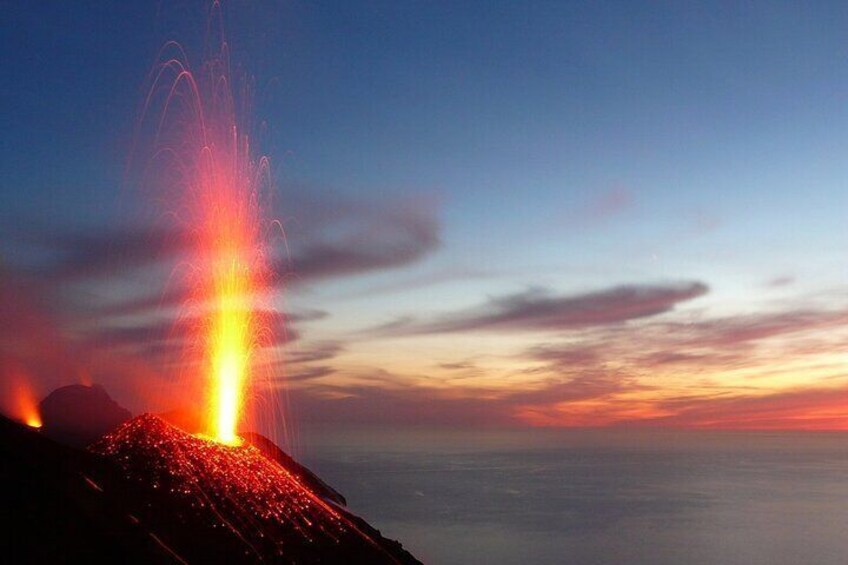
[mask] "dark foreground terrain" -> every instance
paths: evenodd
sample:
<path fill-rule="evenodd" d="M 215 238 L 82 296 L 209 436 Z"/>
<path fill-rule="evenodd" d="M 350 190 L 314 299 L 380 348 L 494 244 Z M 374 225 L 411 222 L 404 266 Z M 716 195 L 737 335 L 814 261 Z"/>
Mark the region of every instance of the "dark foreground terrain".
<path fill-rule="evenodd" d="M 249 563 L 253 562 L 304 563 L 419 563 L 400 544 L 382 537 L 379 532 L 341 507 L 339 495 L 321 483 L 304 480 L 304 467 L 286 469 L 286 459 L 254 443 L 238 447 L 222 446 L 185 433 L 154 416 L 144 415 L 125 423 L 86 450 L 66 447 L 43 436 L 40 432 L 0 417 L 0 501 L 6 525 L 0 538 L 0 553 L 8 563 L 86 562 L 91 563 Z"/>

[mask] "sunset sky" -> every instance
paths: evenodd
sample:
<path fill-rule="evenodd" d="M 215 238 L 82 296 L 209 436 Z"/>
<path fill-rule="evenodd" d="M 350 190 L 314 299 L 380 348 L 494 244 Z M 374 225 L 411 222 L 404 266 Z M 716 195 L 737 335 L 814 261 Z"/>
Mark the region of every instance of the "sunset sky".
<path fill-rule="evenodd" d="M 270 157 L 277 186 L 270 216 L 280 219 L 287 234 L 288 258 L 279 245 L 277 308 L 289 316 L 287 333 L 278 331 L 290 409 L 304 422 L 470 426 L 563 426 L 648 425 L 735 428 L 848 428 L 848 7 L 843 3 L 658 3 L 637 8 L 629 2 L 296 2 L 230 2 L 225 7 L 235 70 L 253 77 L 254 145 Z M 181 303 L 174 273 L 186 260 L 180 235 L 169 230 L 163 212 L 128 178 L 127 167 L 146 77 L 164 40 L 178 38 L 194 61 L 202 55 L 203 3 L 185 2 L 167 10 L 153 2 L 12 4 L 3 9 L 0 168 L 0 352 L 7 379 L 31 380 L 41 396 L 60 383 L 99 382 L 132 411 L 169 408 L 145 392 L 167 388 L 176 369 L 159 354 L 181 347 L 172 328 Z"/>

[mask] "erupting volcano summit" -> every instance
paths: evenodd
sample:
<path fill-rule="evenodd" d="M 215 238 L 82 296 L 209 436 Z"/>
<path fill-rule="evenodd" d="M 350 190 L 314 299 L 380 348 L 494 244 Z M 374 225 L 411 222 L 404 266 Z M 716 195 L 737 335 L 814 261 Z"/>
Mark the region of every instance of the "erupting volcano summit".
<path fill-rule="evenodd" d="M 243 556 L 248 560 L 296 563 L 328 562 L 417 563 L 398 543 L 387 540 L 364 522 L 305 486 L 296 475 L 251 445 L 229 446 L 188 434 L 151 415 L 142 415 L 126 423 L 91 446 L 89 450 L 116 463 L 130 482 L 139 488 L 146 503 L 136 510 L 138 519 L 163 525 L 162 531 L 174 536 L 166 542 L 189 562 L 219 561 L 222 554 Z M 201 538 L 184 539 L 189 532 Z M 171 528 L 170 521 L 180 525 Z"/>

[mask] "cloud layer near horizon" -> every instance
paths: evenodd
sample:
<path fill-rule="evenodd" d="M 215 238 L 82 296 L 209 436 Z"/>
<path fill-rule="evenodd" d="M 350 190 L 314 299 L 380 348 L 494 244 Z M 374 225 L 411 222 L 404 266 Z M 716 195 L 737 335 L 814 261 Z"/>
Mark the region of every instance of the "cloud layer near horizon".
<path fill-rule="evenodd" d="M 624 285 L 600 291 L 570 296 L 558 296 L 545 289 L 531 289 L 524 292 L 490 299 L 482 306 L 462 312 L 447 314 L 430 321 L 416 321 L 413 317 L 402 318 L 374 329 L 373 333 L 385 335 L 406 334 L 449 333 L 475 331 L 548 331 L 585 328 L 619 323 L 658 315 L 671 311 L 676 304 L 696 298 L 707 293 L 708 287 L 700 281 L 680 284 L 660 285 Z"/>
<path fill-rule="evenodd" d="M 495 370 L 486 359 L 467 358 L 461 361 L 437 364 L 439 370 L 450 374 L 441 381 L 428 379 L 413 381 L 383 377 L 389 385 L 375 384 L 372 378 L 341 386 L 322 383 L 296 393 L 311 414 L 324 414 L 332 421 L 383 421 L 394 424 L 425 423 L 432 425 L 630 426 L 658 426 L 769 429 L 844 429 L 848 420 L 848 407 L 842 399 L 848 387 L 848 374 L 834 352 L 848 346 L 848 307 L 828 309 L 801 308 L 767 313 L 712 318 L 699 314 L 685 322 L 663 317 L 633 319 L 631 324 L 603 324 L 566 331 L 560 339 L 547 339 L 517 354 L 513 367 L 498 378 L 482 385 L 479 377 Z M 782 374 L 793 375 L 784 383 Z M 369 376 L 381 374 L 375 367 Z"/>
<path fill-rule="evenodd" d="M 837 347 L 847 345 L 848 309 L 785 305 L 781 310 L 716 317 L 694 309 L 683 319 L 677 314 L 711 291 L 706 282 L 690 282 L 623 284 L 577 293 L 537 287 L 484 300 L 476 306 L 438 313 L 422 308 L 380 326 L 310 338 L 310 327 L 333 322 L 333 312 L 316 303 L 279 318 L 274 340 L 264 346 L 286 353 L 270 367 L 272 390 L 287 389 L 303 421 L 452 425 L 528 425 L 539 426 L 650 425 L 709 427 L 839 427 L 844 408 L 832 398 L 847 386 L 837 363 L 825 358 Z M 39 261 L 4 274 L 3 307 L 13 317 L 31 322 L 1 336 L 6 351 L 51 348 L 53 353 L 36 362 L 35 356 L 15 355 L 15 367 L 30 365 L 32 375 L 63 374 L 57 383 L 81 373 L 139 398 L 141 404 L 166 397 L 167 384 L 192 340 L 192 317 L 179 312 L 186 295 L 179 277 L 170 276 L 167 286 L 160 283 L 191 250 L 190 238 L 178 230 L 165 228 L 136 229 L 64 230 L 53 227 L 38 233 L 13 235 L 41 252 Z M 440 249 L 442 237 L 437 207 L 412 201 L 378 204 L 341 201 L 326 209 L 317 200 L 302 204 L 302 221 L 290 223 L 290 256 L 275 252 L 276 285 L 305 289 L 324 282 L 404 268 L 422 262 Z M 459 333 L 466 344 L 459 358 L 429 359 L 423 348 L 417 362 L 396 373 L 382 368 L 383 359 L 363 356 L 362 347 L 396 337 L 452 340 Z M 503 351 L 497 360 L 477 355 L 471 340 L 514 336 L 521 345 Z M 768 384 L 791 361 L 823 376 L 777 386 Z M 149 380 L 158 381 L 159 395 L 149 394 Z M 18 301 L 24 286 L 33 299 Z"/>

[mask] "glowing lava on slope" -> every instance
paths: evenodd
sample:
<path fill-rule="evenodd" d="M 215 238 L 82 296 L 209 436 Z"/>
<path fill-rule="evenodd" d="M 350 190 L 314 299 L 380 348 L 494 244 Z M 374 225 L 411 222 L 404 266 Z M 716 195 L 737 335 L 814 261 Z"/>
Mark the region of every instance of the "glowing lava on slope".
<path fill-rule="evenodd" d="M 142 415 L 124 424 L 88 448 L 117 464 L 131 484 L 150 491 L 137 511 L 142 522 L 160 522 L 164 519 L 174 519 L 179 523 L 163 530 L 177 536 L 181 530 L 194 532 L 190 540 L 171 539 L 170 543 L 187 559 L 191 550 L 202 551 L 212 543 L 211 539 L 237 549 L 248 560 L 300 563 L 324 562 L 419 563 L 397 543 L 384 538 L 366 523 L 312 491 L 292 472 L 251 445 L 229 446 L 188 434 L 151 415 Z M 176 511 L 164 511 L 162 505 L 176 503 Z M 196 535 L 202 535 L 206 542 L 198 545 Z"/>

